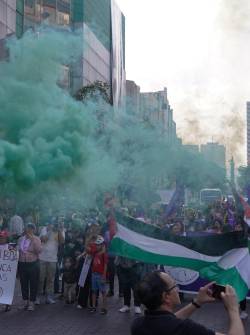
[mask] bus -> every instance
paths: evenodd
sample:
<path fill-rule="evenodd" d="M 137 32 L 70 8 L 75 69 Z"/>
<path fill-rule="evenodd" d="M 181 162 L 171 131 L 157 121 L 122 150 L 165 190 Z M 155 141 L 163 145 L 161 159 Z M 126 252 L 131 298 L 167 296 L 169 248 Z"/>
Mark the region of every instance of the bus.
<path fill-rule="evenodd" d="M 202 189 L 200 192 L 200 205 L 204 205 L 212 203 L 218 200 L 222 200 L 222 191 L 219 189 Z"/>

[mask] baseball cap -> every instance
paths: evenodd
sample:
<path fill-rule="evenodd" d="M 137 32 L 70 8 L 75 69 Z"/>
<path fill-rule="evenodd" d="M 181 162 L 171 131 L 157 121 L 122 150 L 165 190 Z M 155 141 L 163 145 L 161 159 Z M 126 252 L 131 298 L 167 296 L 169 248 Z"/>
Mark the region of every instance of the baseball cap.
<path fill-rule="evenodd" d="M 100 235 L 98 235 L 96 240 L 95 243 L 96 245 L 100 245 L 104 243 L 104 238 Z"/>

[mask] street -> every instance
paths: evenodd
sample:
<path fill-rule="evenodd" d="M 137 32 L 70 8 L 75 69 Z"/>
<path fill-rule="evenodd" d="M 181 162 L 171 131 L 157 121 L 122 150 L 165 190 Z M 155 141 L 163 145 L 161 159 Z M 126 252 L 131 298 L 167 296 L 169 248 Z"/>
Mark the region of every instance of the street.
<path fill-rule="evenodd" d="M 122 306 L 122 299 L 115 297 L 109 298 L 108 303 L 109 307 L 109 311 L 107 315 L 101 315 L 98 313 L 92 314 L 87 310 L 78 310 L 75 306 L 71 305 L 66 306 L 59 299 L 55 305 L 42 305 L 37 307 L 35 312 L 29 312 L 20 310 L 20 296 L 15 298 L 15 303 L 10 312 L 6 313 L 1 311 L 0 317 L 1 323 L 1 327 L 4 331 L 5 335 L 17 335 L 21 334 L 32 335 L 67 335 L 80 334 L 89 335 L 93 334 L 98 335 L 125 335 L 130 334 L 130 325 L 134 317 L 132 309 L 130 314 L 122 314 L 117 311 Z M 222 304 L 219 302 L 214 304 L 204 306 L 194 314 L 193 319 L 198 322 L 217 331 L 226 332 L 227 328 L 227 316 Z M 246 333 L 250 335 L 250 321 L 245 321 Z M 191 295 L 186 295 L 185 299 L 187 303 L 191 299 Z"/>
<path fill-rule="evenodd" d="M 0 335 L 130 335 L 132 322 L 145 308 L 153 312 L 172 311 L 190 305 L 177 315 L 185 317 L 194 311 L 191 318 L 211 331 L 171 315 L 167 318 L 137 319 L 138 328 L 133 333 L 151 335 L 172 335 L 218 332 L 222 334 L 250 335 L 250 304 L 244 298 L 250 299 L 250 46 L 250 0 L 159 0 L 155 1 L 133 0 L 0 0 L 0 283 Z M 238 308 L 245 327 L 245 334 L 238 316 Z M 224 303 L 230 314 L 230 326 Z M 130 309 L 132 290 L 135 296 Z M 109 297 L 105 301 L 106 283 Z"/>

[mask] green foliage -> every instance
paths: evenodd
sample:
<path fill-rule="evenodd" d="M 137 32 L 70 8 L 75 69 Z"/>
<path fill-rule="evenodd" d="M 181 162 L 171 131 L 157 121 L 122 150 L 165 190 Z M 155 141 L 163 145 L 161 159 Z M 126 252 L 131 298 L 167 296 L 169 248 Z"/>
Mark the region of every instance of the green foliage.
<path fill-rule="evenodd" d="M 94 101 L 103 100 L 107 103 L 111 104 L 110 93 L 110 87 L 107 83 L 100 81 L 96 81 L 93 83 L 85 86 L 78 90 L 76 94 L 75 95 L 76 100 L 86 102 L 84 101 L 90 100 Z"/>

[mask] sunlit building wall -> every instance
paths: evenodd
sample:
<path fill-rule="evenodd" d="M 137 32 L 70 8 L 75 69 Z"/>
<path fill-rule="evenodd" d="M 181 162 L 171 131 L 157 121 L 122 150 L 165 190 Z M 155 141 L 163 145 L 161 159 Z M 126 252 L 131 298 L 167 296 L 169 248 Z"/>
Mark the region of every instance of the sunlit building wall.
<path fill-rule="evenodd" d="M 140 114 L 144 120 L 147 120 L 158 128 L 162 133 L 167 138 L 169 143 L 176 143 L 177 139 L 176 130 L 176 124 L 173 118 L 173 111 L 169 103 L 168 99 L 167 88 L 165 88 L 161 91 L 141 93 L 140 96 Z"/>
<path fill-rule="evenodd" d="M 0 38 L 1 40 L 5 38 L 5 37 L 16 33 L 16 0 L 0 0 Z"/>
<path fill-rule="evenodd" d="M 130 80 L 126 80 L 126 110 L 129 115 L 134 115 L 138 118 L 141 118 L 140 111 L 140 88 L 135 82 Z"/>
<path fill-rule="evenodd" d="M 23 0 L 0 0 L 0 59 L 6 58 L 8 54 L 5 45 L 5 41 L 6 37 L 13 35 L 21 36 L 23 31 Z"/>

